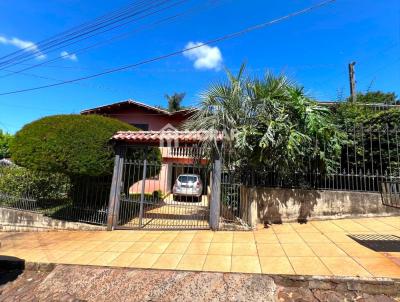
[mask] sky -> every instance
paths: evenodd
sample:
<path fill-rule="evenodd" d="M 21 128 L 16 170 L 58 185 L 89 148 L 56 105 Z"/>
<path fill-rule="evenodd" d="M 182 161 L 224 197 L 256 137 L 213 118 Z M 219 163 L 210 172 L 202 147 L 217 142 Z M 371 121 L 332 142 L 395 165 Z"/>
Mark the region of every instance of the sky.
<path fill-rule="evenodd" d="M 147 104 L 166 106 L 165 94 L 185 92 L 184 106 L 196 106 L 200 96 L 212 83 L 226 80 L 225 68 L 237 73 L 242 63 L 246 63 L 248 76 L 262 76 L 268 71 L 278 74 L 284 74 L 303 87 L 310 97 L 318 100 L 333 101 L 347 97 L 349 93 L 348 62 L 356 61 L 357 91 L 380 90 L 400 94 L 400 0 L 338 0 L 332 4 L 301 16 L 225 41 L 134 68 L 92 79 L 50 88 L 16 94 L 0 96 L 0 129 L 14 134 L 25 124 L 48 115 L 78 113 L 82 110 L 129 99 L 133 99 Z M 116 67 L 132 64 L 173 52 L 261 23 L 278 18 L 315 4 L 322 0 L 197 0 L 173 1 L 176 5 L 160 12 L 75 44 L 66 46 L 49 53 L 38 42 L 92 20 L 136 1 L 128 0 L 97 0 L 95 6 L 93 0 L 14 0 L 0 2 L 0 58 L 27 46 L 31 52 L 29 60 L 0 67 L 0 93 L 45 85 L 95 74 Z M 11 73 L 39 63 L 43 65 L 18 74 Z M 78 51 L 95 43 L 104 43 L 100 46 L 81 52 Z M 165 22 L 160 21 L 176 15 L 180 16 Z M 124 38 L 114 38 L 123 34 Z"/>

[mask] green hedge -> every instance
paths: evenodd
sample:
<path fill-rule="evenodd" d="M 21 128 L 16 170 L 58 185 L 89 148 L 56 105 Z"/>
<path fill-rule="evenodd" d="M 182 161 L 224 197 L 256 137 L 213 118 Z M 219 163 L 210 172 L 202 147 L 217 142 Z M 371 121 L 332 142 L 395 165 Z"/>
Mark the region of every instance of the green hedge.
<path fill-rule="evenodd" d="M 22 167 L 14 166 L 7 166 L 3 167 L 0 167 L 0 193 L 6 194 L 10 196 L 21 197 L 30 197 L 35 199 L 50 200 L 56 200 L 65 199 L 70 187 L 70 182 L 67 176 L 60 174 L 51 174 L 44 172 L 31 171 Z"/>
<path fill-rule="evenodd" d="M 113 167 L 114 150 L 112 146 L 109 142 L 111 138 L 117 131 L 132 130 L 137 130 L 135 127 L 117 120 L 96 115 L 57 115 L 43 118 L 26 125 L 17 133 L 11 147 L 11 152 L 14 162 L 19 165 L 36 171 L 55 172 L 71 175 L 80 175 L 95 176 L 108 175 L 112 173 Z"/>

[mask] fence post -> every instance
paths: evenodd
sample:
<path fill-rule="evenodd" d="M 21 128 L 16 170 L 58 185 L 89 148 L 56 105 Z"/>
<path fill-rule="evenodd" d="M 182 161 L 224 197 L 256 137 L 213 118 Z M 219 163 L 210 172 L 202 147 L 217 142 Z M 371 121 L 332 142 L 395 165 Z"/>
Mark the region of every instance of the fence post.
<path fill-rule="evenodd" d="M 221 186 L 221 160 L 218 158 L 214 160 L 212 171 L 211 197 L 210 206 L 210 225 L 211 229 L 215 231 L 219 229 L 220 211 Z"/>
<path fill-rule="evenodd" d="M 144 203 L 145 186 L 147 170 L 147 159 L 144 159 L 143 164 L 143 175 L 142 179 L 141 196 L 140 203 L 139 222 L 139 227 L 142 228 L 143 224 Z"/>
<path fill-rule="evenodd" d="M 115 157 L 113 174 L 110 193 L 108 210 L 107 221 L 107 230 L 112 231 L 116 225 L 118 221 L 119 212 L 120 196 L 122 177 L 124 162 L 124 157 L 125 153 L 123 152 L 123 148 L 120 146 L 115 146 L 115 153 L 116 153 Z"/>

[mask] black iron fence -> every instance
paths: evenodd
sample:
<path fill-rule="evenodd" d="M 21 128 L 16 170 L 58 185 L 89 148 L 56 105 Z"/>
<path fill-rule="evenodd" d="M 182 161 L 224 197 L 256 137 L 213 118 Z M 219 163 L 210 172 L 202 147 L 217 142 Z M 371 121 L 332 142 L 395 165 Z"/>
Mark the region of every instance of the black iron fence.
<path fill-rule="evenodd" d="M 340 155 L 335 158 L 325 158 L 324 162 L 330 162 L 328 168 L 321 164 L 321 158 L 325 156 L 323 147 L 317 146 L 315 150 L 310 150 L 300 160 L 302 169 L 283 173 L 276 167 L 269 169 L 261 169 L 242 171 L 241 182 L 246 185 L 251 186 L 301 188 L 373 192 L 380 192 L 383 181 L 400 182 L 400 129 L 389 125 L 379 128 L 372 125 L 367 127 L 358 125 L 346 130 L 347 138 L 342 146 Z M 310 154 L 318 154 L 314 158 Z"/>
<path fill-rule="evenodd" d="M 34 172 L 16 166 L 0 167 L 0 207 L 34 212 L 43 214 L 49 217 L 68 221 L 81 222 L 102 225 L 106 224 L 111 181 L 111 176 L 95 177 L 68 177 L 64 175 Z"/>

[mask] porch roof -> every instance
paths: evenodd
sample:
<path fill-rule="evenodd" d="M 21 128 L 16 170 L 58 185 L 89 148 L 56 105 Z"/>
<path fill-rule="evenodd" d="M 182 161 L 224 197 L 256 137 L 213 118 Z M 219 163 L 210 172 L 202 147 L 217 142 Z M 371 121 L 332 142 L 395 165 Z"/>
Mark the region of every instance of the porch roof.
<path fill-rule="evenodd" d="M 133 144 L 160 145 L 160 142 L 170 142 L 173 144 L 178 143 L 179 145 L 186 144 L 197 144 L 209 140 L 215 140 L 218 142 L 222 142 L 223 138 L 223 134 L 220 132 L 216 133 L 211 131 L 118 131 L 112 138 L 113 141 L 120 142 L 124 142 L 129 144 Z"/>

